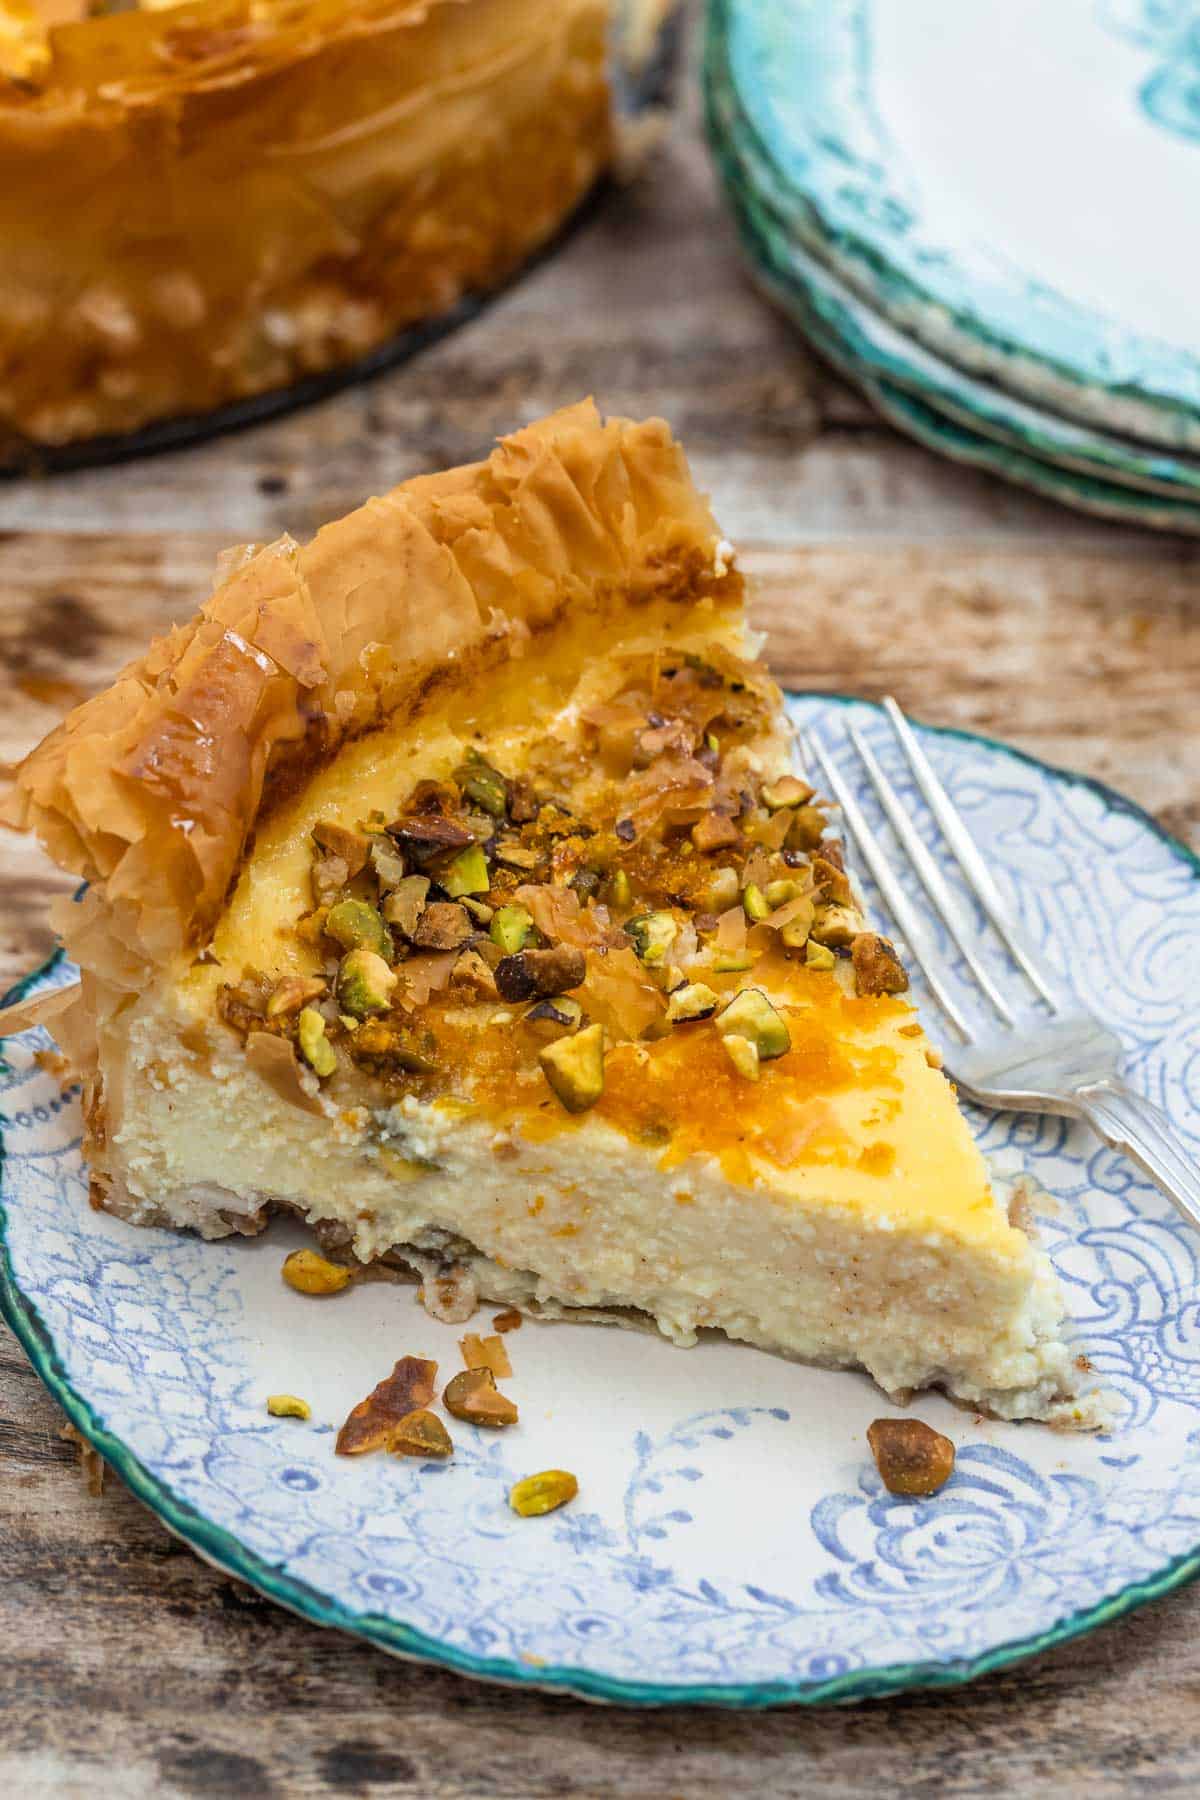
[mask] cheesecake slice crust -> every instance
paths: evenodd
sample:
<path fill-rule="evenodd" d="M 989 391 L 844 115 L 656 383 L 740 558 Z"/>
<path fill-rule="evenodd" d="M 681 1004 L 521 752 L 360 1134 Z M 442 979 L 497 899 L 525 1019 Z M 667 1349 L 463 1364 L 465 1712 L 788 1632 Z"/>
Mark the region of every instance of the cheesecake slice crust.
<path fill-rule="evenodd" d="M 84 987 L 59 1030 L 86 1074 L 87 1153 L 97 1202 L 139 1223 L 188 1226 L 210 1235 L 261 1229 L 279 1208 L 309 1220 L 332 1255 L 414 1270 L 430 1307 L 462 1318 L 479 1295 L 536 1312 L 646 1321 L 682 1345 L 707 1328 L 812 1361 L 865 1368 L 893 1395 L 933 1383 L 1006 1417 L 1069 1414 L 1070 1359 L 1061 1337 L 1061 1300 L 1046 1257 L 1004 1210 L 913 1010 L 894 949 L 868 926 L 818 796 L 792 773 L 783 705 L 745 628 L 743 581 L 665 425 L 601 419 L 583 405 L 504 440 L 486 463 L 410 483 L 298 546 L 285 542 L 236 563 L 199 616 L 68 719 L 19 770 L 17 814 L 93 886 L 63 917 Z"/>

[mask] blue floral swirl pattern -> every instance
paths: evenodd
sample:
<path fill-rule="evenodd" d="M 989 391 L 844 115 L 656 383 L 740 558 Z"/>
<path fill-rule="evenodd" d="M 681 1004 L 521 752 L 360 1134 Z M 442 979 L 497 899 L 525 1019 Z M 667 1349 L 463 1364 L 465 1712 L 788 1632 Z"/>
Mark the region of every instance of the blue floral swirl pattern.
<path fill-rule="evenodd" d="M 1100 0 L 1100 17 L 1112 31 L 1154 54 L 1156 65 L 1138 89 L 1138 101 L 1144 113 L 1154 124 L 1185 139 L 1200 140 L 1200 4 L 1195 0 Z"/>
<path fill-rule="evenodd" d="M 1131 1167 L 1062 1120 L 977 1116 L 972 1122 L 1000 1177 L 1025 1177 L 1084 1349 L 1112 1401 L 1112 1428 L 1099 1438 L 1063 1439 L 1033 1428 L 952 1426 L 961 1448 L 954 1478 L 934 1500 L 916 1505 L 887 1496 L 862 1449 L 862 1424 L 882 1403 L 858 1378 L 805 1371 L 744 1351 L 661 1352 L 680 1375 L 666 1402 L 646 1391 L 630 1413 L 614 1407 L 616 1448 L 575 1505 L 529 1529 L 504 1504 L 522 1455 L 517 1438 L 460 1432 L 452 1465 L 336 1460 L 329 1427 L 303 1430 L 265 1416 L 243 1257 L 231 1246 L 130 1229 L 87 1206 L 75 1101 L 31 1060 L 44 1032 L 12 1043 L 0 1074 L 6 1310 L 53 1390 L 154 1507 L 208 1553 L 298 1608 L 396 1648 L 483 1673 L 641 1701 L 843 1698 L 912 1683 L 959 1679 L 1177 1580 L 1200 1564 L 1200 1243 Z M 978 740 L 928 732 L 926 743 L 1026 929 L 1084 1000 L 1117 1025 L 1129 1047 L 1129 1071 L 1200 1149 L 1200 865 L 1114 796 Z M 795 716 L 840 751 L 847 722 L 860 723 L 898 788 L 917 804 L 876 710 L 854 702 L 798 700 Z M 565 1419 L 563 1462 L 588 1467 L 590 1426 Z M 723 1369 L 747 1389 L 696 1410 Z M 577 1331 L 555 1335 L 565 1362 Z"/>

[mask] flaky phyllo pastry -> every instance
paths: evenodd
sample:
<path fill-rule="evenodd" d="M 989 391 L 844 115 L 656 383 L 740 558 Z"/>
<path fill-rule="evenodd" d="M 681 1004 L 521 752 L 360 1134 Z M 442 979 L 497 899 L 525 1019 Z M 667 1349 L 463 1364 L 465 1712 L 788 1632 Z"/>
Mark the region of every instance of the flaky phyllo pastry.
<path fill-rule="evenodd" d="M 73 444 L 244 401 L 364 357 L 411 325 L 443 316 L 463 295 L 491 289 L 553 235 L 612 159 L 616 140 L 609 74 L 652 47 L 664 0 L 146 0 L 0 0 L 0 461 L 28 446 Z"/>
<path fill-rule="evenodd" d="M 298 545 L 289 539 L 226 559 L 219 588 L 196 616 L 69 717 L 19 769 L 15 812 L 89 889 L 58 921 L 83 986 L 55 1029 L 85 1080 L 85 1145 L 95 1203 L 135 1223 L 253 1234 L 282 1209 L 311 1223 L 326 1253 L 353 1267 L 380 1259 L 419 1276 L 426 1306 L 460 1319 L 481 1295 L 534 1312 L 651 1322 L 680 1345 L 707 1327 L 809 1360 L 866 1367 L 890 1393 L 932 1383 L 1004 1415 L 1055 1415 L 1070 1387 L 1057 1288 L 1045 1256 L 1005 1214 L 906 995 L 907 978 L 891 944 L 868 927 L 820 798 L 793 770 L 782 702 L 745 629 L 743 580 L 665 424 L 600 419 L 586 403 L 503 440 L 486 462 L 407 483 Z"/>

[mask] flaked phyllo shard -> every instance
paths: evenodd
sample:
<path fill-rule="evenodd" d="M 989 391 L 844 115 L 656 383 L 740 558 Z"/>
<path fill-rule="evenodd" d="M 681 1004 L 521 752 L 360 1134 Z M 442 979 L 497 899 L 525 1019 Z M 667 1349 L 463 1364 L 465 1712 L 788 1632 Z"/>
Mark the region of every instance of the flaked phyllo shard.
<path fill-rule="evenodd" d="M 308 1220 L 331 1267 L 416 1273 L 431 1311 L 462 1321 L 482 1296 L 533 1313 L 639 1322 L 687 1345 L 706 1327 L 811 1361 L 866 1368 L 892 1395 L 933 1383 L 1001 1415 L 1075 1418 L 1059 1291 L 1043 1251 L 1006 1215 L 911 1005 L 897 952 L 868 922 L 822 800 L 792 769 L 787 715 L 745 624 L 743 579 L 665 424 L 601 418 L 585 403 L 503 439 L 486 462 L 409 482 L 296 546 L 289 539 L 238 562 L 201 611 L 67 719 L 19 768 L 11 813 L 90 887 L 60 918 L 83 988 L 54 1026 L 84 1077 L 85 1146 L 96 1202 L 137 1223 L 254 1233 L 279 1209 Z"/>

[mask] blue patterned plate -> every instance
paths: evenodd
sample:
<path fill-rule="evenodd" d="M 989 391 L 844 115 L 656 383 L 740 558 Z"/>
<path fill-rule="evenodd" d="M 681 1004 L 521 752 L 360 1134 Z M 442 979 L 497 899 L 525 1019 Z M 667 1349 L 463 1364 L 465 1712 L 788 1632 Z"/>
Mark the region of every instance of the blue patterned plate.
<path fill-rule="evenodd" d="M 1025 1171 L 1034 1181 L 1042 1232 L 1065 1285 L 1080 1340 L 1113 1397 L 1114 1427 L 1099 1437 L 992 1423 L 925 1396 L 918 1411 L 958 1442 L 957 1472 L 934 1500 L 908 1503 L 883 1493 L 862 1434 L 886 1403 L 864 1377 L 811 1370 L 720 1340 L 686 1353 L 652 1338 L 587 1325 L 526 1325 L 509 1341 L 522 1425 L 491 1438 L 460 1426 L 449 1466 L 334 1458 L 333 1429 L 400 1353 L 428 1354 L 457 1367 L 455 1331 L 426 1319 L 408 1290 L 371 1284 L 323 1305 L 292 1294 L 278 1279 L 283 1253 L 299 1236 L 275 1228 L 258 1240 L 222 1245 L 127 1227 L 87 1206 L 75 1101 L 32 1061 L 44 1032 L 10 1042 L 3 1086 L 3 1306 L 49 1390 L 141 1498 L 201 1553 L 311 1619 L 354 1631 L 387 1649 L 485 1677 L 635 1703 L 714 1702 L 743 1706 L 854 1699 L 908 1687 L 953 1684 L 1113 1619 L 1200 1571 L 1200 1244 L 1134 1170 L 1065 1120 L 976 1117 L 977 1134 L 1001 1176 Z M 1200 862 L 1117 795 L 977 737 L 926 730 L 924 741 L 1032 936 L 1129 1045 L 1129 1074 L 1200 1148 Z M 550 1464 L 578 1473 L 579 1500 L 546 1519 L 519 1521 L 505 1505 L 512 1479 Z M 906 786 L 877 711 L 863 703 L 801 697 L 794 709 L 836 748 L 850 719 L 861 721 L 897 782 Z M 267 1418 L 264 1395 L 285 1388 L 312 1401 L 312 1423 Z M 37 986 L 69 977 L 60 961 L 33 978 Z"/>
<path fill-rule="evenodd" d="M 1195 336 L 1193 236 L 1189 228 L 1200 169 L 1200 0 L 974 0 L 968 7 L 949 0 L 711 0 L 710 61 L 723 69 L 739 115 L 734 132 L 801 240 L 883 314 L 938 354 L 1051 410 L 1171 448 L 1200 448 L 1200 359 Z"/>

